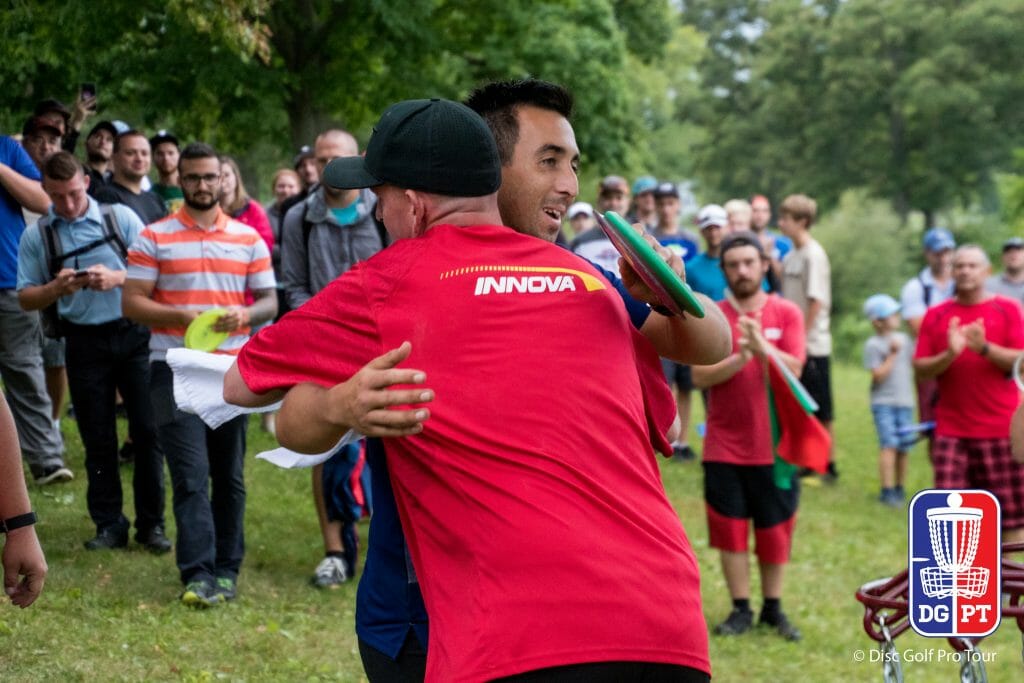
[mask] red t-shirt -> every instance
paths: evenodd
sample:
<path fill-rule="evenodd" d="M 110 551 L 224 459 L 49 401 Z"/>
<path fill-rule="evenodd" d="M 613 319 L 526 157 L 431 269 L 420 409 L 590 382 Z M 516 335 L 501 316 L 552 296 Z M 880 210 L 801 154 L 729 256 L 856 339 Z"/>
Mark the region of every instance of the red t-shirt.
<path fill-rule="evenodd" d="M 938 378 L 939 398 L 935 408 L 936 435 L 969 438 L 1008 438 L 1011 417 L 1019 402 L 1018 392 L 1009 374 L 999 369 L 988 359 L 966 348 Z M 1011 299 L 997 295 L 980 303 L 967 306 L 950 299 L 929 309 L 922 321 L 914 358 L 931 357 L 948 349 L 948 329 L 950 318 L 959 317 L 961 326 L 979 319 L 984 319 L 986 339 L 1001 346 L 1018 349 L 1024 348 L 1024 331 L 1020 304 Z"/>
<path fill-rule="evenodd" d="M 774 459 L 764 364 L 756 358 L 751 360 L 729 380 L 709 388 L 706 435 L 703 453 L 703 461 L 747 465 L 771 465 Z M 802 312 L 795 304 L 771 293 L 760 310 L 742 315 L 760 319 L 763 333 L 767 341 L 781 350 L 802 360 L 805 358 L 805 339 Z M 740 329 L 738 325 L 741 315 L 728 300 L 717 302 L 732 327 L 733 353 L 739 352 Z"/>
<path fill-rule="evenodd" d="M 301 308 L 259 333 L 244 349 L 237 364 L 249 389 L 259 393 L 309 380 L 328 386 L 347 379 L 370 359 L 408 339 L 413 351 L 405 366 L 424 370 L 436 396 L 422 434 L 383 440 L 401 520 L 430 619 L 428 681 L 476 681 L 566 664 L 621 660 L 673 663 L 709 671 L 707 634 L 700 600 L 698 567 L 678 517 L 666 497 L 650 443 L 647 413 L 671 417 L 668 389 L 653 392 L 658 405 L 646 408 L 640 373 L 653 378 L 661 371 L 652 347 L 633 330 L 617 292 L 589 264 L 558 246 L 496 226 L 457 227 L 432 227 L 422 238 L 402 240 L 348 271 Z"/>

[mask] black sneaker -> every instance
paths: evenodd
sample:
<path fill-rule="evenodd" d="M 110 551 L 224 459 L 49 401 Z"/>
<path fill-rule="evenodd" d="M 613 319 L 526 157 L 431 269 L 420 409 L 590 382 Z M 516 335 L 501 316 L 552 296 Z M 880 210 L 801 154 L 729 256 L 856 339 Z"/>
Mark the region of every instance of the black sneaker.
<path fill-rule="evenodd" d="M 237 595 L 237 585 L 234 579 L 227 577 L 218 577 L 216 580 L 215 593 L 224 601 L 231 601 L 235 599 Z"/>
<path fill-rule="evenodd" d="M 216 591 L 213 585 L 208 581 L 199 580 L 188 583 L 180 598 L 181 603 L 188 607 L 196 609 L 204 609 L 216 606 L 221 601 L 221 597 Z"/>
<path fill-rule="evenodd" d="M 122 465 L 133 463 L 135 459 L 135 451 L 133 442 L 127 440 L 122 446 L 118 454 L 119 464 Z"/>
<path fill-rule="evenodd" d="M 714 633 L 718 635 L 739 635 L 747 631 L 752 627 L 753 621 L 753 613 L 749 610 L 742 610 L 734 608 L 724 622 L 715 627 Z"/>
<path fill-rule="evenodd" d="M 127 530 L 121 530 L 114 528 L 108 528 L 99 530 L 94 538 L 84 543 L 84 547 L 89 551 L 126 548 L 128 541 L 128 537 Z"/>
<path fill-rule="evenodd" d="M 683 445 L 673 444 L 673 457 L 678 459 L 680 462 L 685 461 L 692 461 L 696 459 L 696 452 L 688 445 Z"/>
<path fill-rule="evenodd" d="M 156 526 L 144 533 L 138 531 L 135 536 L 135 541 L 154 554 L 163 554 L 169 552 L 172 547 L 172 543 L 166 536 L 161 526 Z"/>
<path fill-rule="evenodd" d="M 47 467 L 39 474 L 34 477 L 35 484 L 42 486 L 54 483 L 70 481 L 74 478 L 73 471 L 62 465 L 52 465 Z"/>
<path fill-rule="evenodd" d="M 779 612 L 775 619 L 771 620 L 767 620 L 762 616 L 759 620 L 759 626 L 767 626 L 773 629 L 786 640 L 793 642 L 797 642 L 801 640 L 802 636 L 798 628 L 792 625 L 784 613 Z"/>

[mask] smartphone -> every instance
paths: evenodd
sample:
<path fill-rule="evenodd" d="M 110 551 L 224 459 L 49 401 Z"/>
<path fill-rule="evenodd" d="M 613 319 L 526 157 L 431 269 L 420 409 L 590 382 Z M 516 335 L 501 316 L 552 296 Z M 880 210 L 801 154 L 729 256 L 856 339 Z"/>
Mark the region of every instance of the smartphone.
<path fill-rule="evenodd" d="M 74 278 L 81 278 L 90 276 L 90 270 L 76 270 L 74 274 Z"/>
<path fill-rule="evenodd" d="M 80 86 L 80 99 L 85 100 L 91 98 L 96 97 L 97 92 L 95 83 L 82 82 Z M 95 110 L 96 106 L 95 101 L 90 109 Z"/>

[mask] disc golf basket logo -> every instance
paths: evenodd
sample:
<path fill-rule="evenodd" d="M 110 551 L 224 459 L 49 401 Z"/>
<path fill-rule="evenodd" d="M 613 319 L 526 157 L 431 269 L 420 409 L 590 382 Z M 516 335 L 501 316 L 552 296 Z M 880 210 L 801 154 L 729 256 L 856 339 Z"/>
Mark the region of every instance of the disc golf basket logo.
<path fill-rule="evenodd" d="M 979 508 L 962 507 L 963 497 L 955 492 L 947 495 L 947 507 L 930 509 L 926 512 L 932 555 L 938 564 L 920 569 L 920 583 L 923 594 L 929 598 L 975 598 L 983 596 L 987 591 L 991 572 L 989 568 L 974 566 L 985 511 Z"/>
<path fill-rule="evenodd" d="M 979 637 L 990 634 L 998 625 L 1000 618 L 1000 536 L 1001 516 L 998 501 L 990 492 L 979 490 L 932 490 L 919 492 L 911 502 L 909 512 L 909 547 L 911 623 L 915 631 L 927 637 Z"/>

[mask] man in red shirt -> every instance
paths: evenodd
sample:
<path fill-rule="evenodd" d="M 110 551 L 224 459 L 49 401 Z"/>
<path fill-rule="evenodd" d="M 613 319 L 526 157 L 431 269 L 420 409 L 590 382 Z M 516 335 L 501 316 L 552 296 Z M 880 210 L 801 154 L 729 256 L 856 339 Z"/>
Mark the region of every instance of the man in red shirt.
<path fill-rule="evenodd" d="M 338 386 L 384 350 L 411 340 L 410 364 L 425 371 L 436 399 L 418 433 L 383 441 L 402 524 L 431 619 L 427 680 L 486 680 L 538 670 L 570 668 L 579 675 L 629 677 L 645 670 L 683 681 L 707 680 L 708 662 L 696 564 L 679 521 L 665 495 L 650 446 L 672 421 L 673 405 L 661 381 L 656 352 L 633 328 L 617 294 L 598 272 L 564 249 L 500 226 L 496 194 L 502 174 L 496 146 L 481 118 L 452 102 L 419 100 L 394 105 L 379 121 L 364 158 L 335 160 L 325 173 L 325 181 L 342 188 L 373 186 L 379 198 L 378 212 L 396 243 L 339 278 L 304 306 L 263 332 L 246 347 L 236 367 L 248 390 L 257 394 L 288 389 L 278 426 L 282 444 L 304 451 L 326 450 L 340 437 Z M 582 354 L 572 341 L 581 332 L 601 336 L 603 342 Z M 295 339 L 318 340 L 296 354 Z M 632 501 L 629 511 L 613 503 L 622 498 Z M 551 387 L 567 387 L 557 397 Z"/>
<path fill-rule="evenodd" d="M 733 329 L 733 354 L 713 366 L 693 366 L 694 385 L 708 389 L 707 427 L 703 458 L 710 545 L 720 550 L 721 562 L 734 607 L 727 619 L 716 627 L 715 633 L 734 636 L 752 628 L 748 554 L 749 522 L 752 518 L 764 600 L 759 620 L 790 641 L 802 637 L 780 608 L 784 568 L 789 558 L 799 490 L 797 477 L 790 475 L 780 482 L 775 478 L 773 440 L 766 385 L 766 366 L 769 352 L 777 357 L 799 376 L 805 357 L 803 314 L 795 304 L 763 290 L 762 283 L 771 264 L 757 235 L 747 230 L 728 237 L 721 246 L 721 265 L 729 288 L 726 298 L 718 303 Z"/>
<path fill-rule="evenodd" d="M 1013 300 L 986 292 L 985 283 L 991 269 L 986 253 L 977 245 L 963 245 L 956 250 L 953 263 L 954 298 L 928 309 L 921 324 L 913 365 L 919 379 L 937 378 L 939 396 L 935 406 L 936 429 L 931 455 L 935 476 L 935 487 L 943 489 L 979 488 L 991 491 L 999 500 L 1002 507 L 1003 542 L 1024 542 L 1024 465 L 1013 462 L 1009 437 L 1011 417 L 1019 403 L 1018 392 L 1008 373 L 1024 346 L 1024 326 L 1020 304 Z"/>

